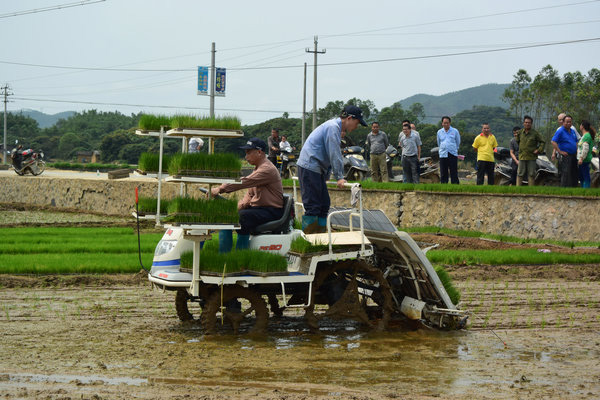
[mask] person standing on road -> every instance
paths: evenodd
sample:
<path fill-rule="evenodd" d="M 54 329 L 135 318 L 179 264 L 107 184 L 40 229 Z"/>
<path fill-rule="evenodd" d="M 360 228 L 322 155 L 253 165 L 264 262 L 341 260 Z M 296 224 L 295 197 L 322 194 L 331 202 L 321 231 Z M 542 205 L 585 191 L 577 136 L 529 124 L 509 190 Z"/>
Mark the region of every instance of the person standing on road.
<path fill-rule="evenodd" d="M 422 143 L 420 137 L 414 134 L 415 132 L 411 129 L 410 125 L 405 123 L 403 126 L 403 130 L 399 137 L 399 146 L 402 150 L 402 159 L 401 157 L 403 172 L 403 183 L 413 183 L 417 184 L 420 182 L 420 178 L 418 170 L 418 165 L 420 157 Z"/>
<path fill-rule="evenodd" d="M 577 161 L 577 135 L 575 131 L 572 127 L 572 118 L 570 115 L 566 115 L 563 120 L 563 126 L 557 130 L 553 137 L 551 142 L 555 152 L 560 154 L 562 156 L 561 169 L 561 187 L 577 187 L 578 183 L 579 171 Z"/>
<path fill-rule="evenodd" d="M 518 157 L 519 153 L 519 146 L 517 142 L 517 137 L 520 127 L 516 126 L 512 129 L 513 137 L 510 142 L 510 147 L 509 145 L 511 160 L 511 165 L 512 169 L 511 172 L 510 185 L 516 185 L 517 172 L 519 163 Z"/>
<path fill-rule="evenodd" d="M 280 144 L 279 132 L 279 128 L 272 128 L 271 134 L 267 140 L 268 150 L 268 160 L 277 168 L 277 156 L 280 151 L 279 142 Z"/>
<path fill-rule="evenodd" d="M 302 148 L 297 162 L 298 174 L 305 213 L 302 219 L 302 228 L 305 233 L 314 233 L 325 232 L 327 217 L 330 205 L 330 199 L 326 184 L 328 177 L 332 173 L 337 182 L 337 188 L 343 188 L 346 182 L 344 178 L 343 161 L 340 147 L 342 130 L 348 133 L 356 129 L 359 123 L 364 126 L 368 126 L 363 118 L 362 111 L 359 107 L 352 105 L 346 105 L 339 117 L 325 122 L 316 128 L 308 137 Z"/>
<path fill-rule="evenodd" d="M 483 185 L 485 175 L 487 175 L 487 179 L 488 185 L 494 185 L 494 169 L 495 165 L 494 156 L 494 150 L 498 145 L 496 138 L 491 132 L 490 127 L 488 123 L 484 123 L 482 126 L 482 132 L 475 139 L 472 146 L 477 151 L 477 185 Z"/>
<path fill-rule="evenodd" d="M 517 186 L 521 186 L 525 177 L 527 177 L 529 186 L 535 186 L 536 162 L 538 154 L 543 153 L 545 142 L 540 133 L 532 128 L 533 120 L 531 116 L 525 115 L 523 123 L 523 129 L 519 130 L 517 137 L 517 143 L 519 147 L 519 160 L 517 176 Z"/>
<path fill-rule="evenodd" d="M 583 120 L 580 125 L 580 131 L 582 132 L 582 136 L 578 143 L 577 156 L 579 171 L 579 176 L 582 188 L 590 188 L 591 183 L 590 170 L 590 165 L 593 155 L 592 150 L 596 134 L 595 130 L 587 120 Z"/>
<path fill-rule="evenodd" d="M 440 183 L 448 183 L 448 176 L 450 173 L 450 179 L 452 184 L 459 184 L 457 160 L 458 162 L 458 150 L 460 143 L 460 136 L 459 131 L 451 126 L 451 119 L 449 116 L 442 117 L 442 128 L 437 133 L 437 142 L 440 161 Z"/>
<path fill-rule="evenodd" d="M 367 135 L 366 144 L 370 149 L 370 153 L 372 176 L 372 180 L 376 182 L 388 182 L 387 166 L 386 161 L 386 150 L 389 145 L 389 141 L 385 132 L 381 131 L 378 122 L 372 122 L 372 131 Z"/>

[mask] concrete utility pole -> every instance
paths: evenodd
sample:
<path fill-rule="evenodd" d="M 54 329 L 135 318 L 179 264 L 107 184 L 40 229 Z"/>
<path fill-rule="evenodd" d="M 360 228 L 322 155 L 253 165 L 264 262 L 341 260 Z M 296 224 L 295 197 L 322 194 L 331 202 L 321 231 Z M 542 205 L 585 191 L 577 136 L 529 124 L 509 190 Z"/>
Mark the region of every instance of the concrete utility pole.
<path fill-rule="evenodd" d="M 210 117 L 214 119 L 214 111 L 215 91 L 216 72 L 215 61 L 215 52 L 216 54 L 215 46 L 215 42 L 212 42 L 211 51 L 211 73 L 210 96 Z"/>
<path fill-rule="evenodd" d="M 317 54 L 325 54 L 327 50 L 318 51 L 318 36 L 314 36 L 314 50 L 312 51 L 306 48 L 306 53 L 314 53 L 314 71 L 313 94 L 313 120 L 312 127 L 313 131 L 316 127 L 317 121 L 316 112 L 317 114 Z"/>
<path fill-rule="evenodd" d="M 305 135 L 306 106 L 306 94 L 307 72 L 307 64 L 305 61 L 304 66 L 304 75 L 303 94 L 303 98 L 302 119 L 302 129 L 301 131 L 302 145 L 304 145 L 306 134 Z"/>
<path fill-rule="evenodd" d="M 4 102 L 4 123 L 3 150 L 3 162 L 6 166 L 7 162 L 7 110 L 8 96 L 12 94 L 13 93 L 9 93 L 10 88 L 6 83 L 5 86 L 1 89 L 3 90 Z"/>

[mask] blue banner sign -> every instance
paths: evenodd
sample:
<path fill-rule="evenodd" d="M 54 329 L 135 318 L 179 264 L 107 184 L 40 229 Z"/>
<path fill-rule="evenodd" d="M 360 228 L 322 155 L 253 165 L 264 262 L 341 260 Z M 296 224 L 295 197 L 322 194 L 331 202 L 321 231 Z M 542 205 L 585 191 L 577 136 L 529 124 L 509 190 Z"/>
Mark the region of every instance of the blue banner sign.
<path fill-rule="evenodd" d="M 197 94 L 200 95 L 208 95 L 208 67 L 203 66 L 199 66 L 198 69 L 198 77 Z"/>
<path fill-rule="evenodd" d="M 225 96 L 226 82 L 226 68 L 216 68 L 215 90 L 215 95 L 220 96 Z"/>

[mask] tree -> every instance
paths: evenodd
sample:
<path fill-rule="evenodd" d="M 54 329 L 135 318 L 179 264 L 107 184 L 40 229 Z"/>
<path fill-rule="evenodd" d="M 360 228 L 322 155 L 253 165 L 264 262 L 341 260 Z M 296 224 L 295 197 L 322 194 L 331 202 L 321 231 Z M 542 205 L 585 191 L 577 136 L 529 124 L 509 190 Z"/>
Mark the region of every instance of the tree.
<path fill-rule="evenodd" d="M 514 78 L 511 84 L 504 92 L 502 99 L 510 105 L 509 109 L 513 114 L 515 123 L 522 121 L 523 117 L 530 112 L 531 106 L 531 100 L 529 91 L 529 87 L 531 83 L 531 78 L 525 69 L 519 69 L 517 73 L 512 77 Z"/>
<path fill-rule="evenodd" d="M 76 133 L 70 132 L 65 134 L 60 138 L 58 148 L 58 152 L 57 156 L 62 159 L 67 160 L 71 159 L 74 155 L 73 151 L 77 148 L 88 150 L 85 142 L 81 141 L 80 137 Z"/>

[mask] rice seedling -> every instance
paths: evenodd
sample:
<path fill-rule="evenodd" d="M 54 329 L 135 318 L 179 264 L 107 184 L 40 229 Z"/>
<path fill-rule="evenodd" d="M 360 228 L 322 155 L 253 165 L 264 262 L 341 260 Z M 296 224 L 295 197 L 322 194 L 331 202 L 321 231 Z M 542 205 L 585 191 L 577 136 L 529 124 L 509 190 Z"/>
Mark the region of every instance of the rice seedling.
<path fill-rule="evenodd" d="M 211 246 L 204 245 L 200 257 L 200 270 L 206 272 L 222 274 L 225 266 L 225 273 L 237 273 L 249 271 L 259 273 L 278 273 L 287 272 L 287 261 L 285 257 L 280 255 L 258 250 L 244 249 L 246 250 L 236 250 L 226 253 L 220 253 Z M 186 252 L 181 255 L 181 267 L 191 269 L 193 260 L 193 252 Z"/>
<path fill-rule="evenodd" d="M 189 114 L 178 114 L 170 118 L 171 127 L 175 129 L 183 129 L 187 128 L 196 129 L 212 129 L 233 130 L 237 130 L 241 129 L 241 121 L 238 117 L 229 115 L 217 117 L 203 116 L 197 116 Z"/>
<path fill-rule="evenodd" d="M 173 156 L 169 164 L 168 171 L 170 175 L 177 176 L 200 176 L 204 177 L 239 178 L 241 170 L 241 160 L 237 155 L 229 153 L 218 153 L 214 154 L 198 153 L 187 153 L 185 154 L 178 154 Z"/>
<path fill-rule="evenodd" d="M 144 214 L 155 215 L 157 210 L 157 198 L 147 197 L 138 197 L 138 209 L 140 214 Z M 170 200 L 166 199 L 161 199 L 161 203 L 160 205 L 161 209 L 160 214 L 167 214 L 168 210 L 168 207 Z"/>
<path fill-rule="evenodd" d="M 146 152 L 141 154 L 138 163 L 138 169 L 144 172 L 149 173 L 158 173 L 159 169 L 159 154 Z M 163 164 L 162 168 L 163 172 L 167 171 L 172 158 L 172 156 L 167 154 L 163 154 Z"/>
<path fill-rule="evenodd" d="M 201 223 L 220 224 L 235 224 L 239 222 L 239 217 L 237 207 L 237 198 L 223 199 L 219 198 L 213 199 L 198 199 L 178 197 L 170 201 L 168 209 L 168 216 L 164 218 L 164 222 L 184 223 L 193 224 Z"/>
<path fill-rule="evenodd" d="M 139 129 L 145 131 L 152 131 L 159 132 L 161 127 L 165 127 L 165 131 L 171 127 L 171 117 L 164 115 L 141 114 L 138 124 Z"/>
<path fill-rule="evenodd" d="M 548 253 L 541 253 L 534 249 L 513 249 L 509 252 L 502 250 L 434 250 L 427 251 L 427 257 L 432 263 L 436 263 L 452 265 L 459 265 L 466 262 L 469 265 L 502 265 L 543 264 L 547 265 L 554 264 L 596 264 L 600 263 L 600 254 L 568 254 L 556 252 Z"/>
<path fill-rule="evenodd" d="M 461 296 L 459 291 L 453 286 L 452 280 L 450 276 L 444 268 L 440 265 L 435 265 L 434 268 L 437 274 L 453 304 L 457 304 L 460 300 Z"/>
<path fill-rule="evenodd" d="M 290 246 L 290 251 L 301 254 L 315 253 L 328 251 L 328 245 L 322 244 L 314 244 L 314 245 L 302 237 L 300 236 L 293 240 Z"/>

